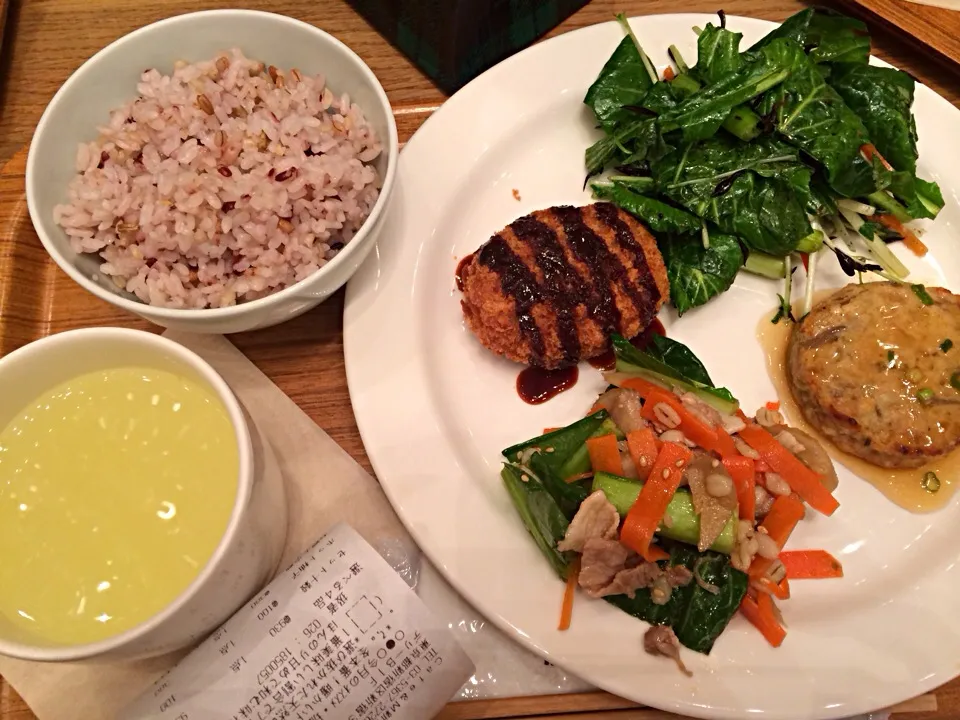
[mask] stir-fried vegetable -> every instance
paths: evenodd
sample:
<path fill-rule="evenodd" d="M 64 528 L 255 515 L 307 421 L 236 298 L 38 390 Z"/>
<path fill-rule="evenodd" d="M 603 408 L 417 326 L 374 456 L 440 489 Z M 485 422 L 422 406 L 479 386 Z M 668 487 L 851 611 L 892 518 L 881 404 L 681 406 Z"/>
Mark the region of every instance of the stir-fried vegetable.
<path fill-rule="evenodd" d="M 779 558 L 786 570 L 786 577 L 790 579 L 815 579 L 838 578 L 843 577 L 842 565 L 831 554 L 824 550 L 794 550 L 781 552 Z"/>
<path fill-rule="evenodd" d="M 840 565 L 825 551 L 784 551 L 785 544 L 805 514 L 805 503 L 829 515 L 837 502 L 822 485 L 820 476 L 804 463 L 812 437 L 796 455 L 740 410 L 728 390 L 716 388 L 706 369 L 690 349 L 678 342 L 655 336 L 644 352 L 615 337 L 618 386 L 606 390 L 586 418 L 506 449 L 502 478 L 524 525 L 558 576 L 566 581 L 558 629 L 569 629 L 577 587 L 649 623 L 670 625 L 682 645 L 707 653 L 738 609 L 775 645 L 782 643 L 786 633 L 773 600 L 790 598 L 789 579 L 842 576 Z M 779 404 L 769 403 L 757 413 L 765 423 Z M 774 493 L 775 480 L 783 488 Z"/>
<path fill-rule="evenodd" d="M 648 477 L 658 455 L 657 438 L 652 429 L 646 428 L 627 433 L 626 438 L 629 454 L 636 470 L 639 479 L 643 480 Z"/>
<path fill-rule="evenodd" d="M 722 413 L 728 414 L 738 410 L 738 403 L 730 391 L 725 388 L 715 387 L 709 375 L 697 357 L 684 345 L 665 337 L 654 336 L 644 350 L 637 349 L 626 339 L 618 335 L 613 335 L 611 340 L 616 357 L 616 373 L 609 373 L 604 376 L 610 384 L 632 388 L 644 395 L 644 388 L 660 387 L 673 390 L 690 392 Z M 645 381 L 649 384 L 637 384 L 636 380 Z"/>
<path fill-rule="evenodd" d="M 778 618 L 773 601 L 770 595 L 765 593 L 760 593 L 756 599 L 744 596 L 740 606 L 741 613 L 760 631 L 771 646 L 778 647 L 782 644 L 786 636 L 786 632 Z"/>
<path fill-rule="evenodd" d="M 568 527 L 568 522 L 555 501 L 539 482 L 531 479 L 523 480 L 523 472 L 512 466 L 506 464 L 501 471 L 502 479 L 514 505 L 517 509 L 526 528 L 554 569 L 561 578 L 566 578 L 569 570 L 570 556 L 557 550 L 556 546 L 563 537 Z"/>
<path fill-rule="evenodd" d="M 586 443 L 593 472 L 604 472 L 614 474 L 622 474 L 622 462 L 619 451 L 617 438 L 613 433 L 587 439 Z"/>
<path fill-rule="evenodd" d="M 572 619 L 573 606 L 580 572 L 580 561 L 578 557 L 572 562 L 567 574 L 560 618 L 558 625 L 558 630 L 565 631 L 569 629 Z"/>
<path fill-rule="evenodd" d="M 713 448 L 720 456 L 723 459 L 738 457 L 739 455 L 734 442 L 732 438 L 722 425 L 719 425 L 714 428 L 717 438 Z"/>
<path fill-rule="evenodd" d="M 781 551 L 798 523 L 803 519 L 804 513 L 803 503 L 788 495 L 784 495 L 776 498 L 770 511 L 759 526 L 758 531 L 768 536 L 776 544 L 777 549 Z M 765 577 L 773 564 L 775 559 L 758 556 L 751 565 L 749 571 L 751 578 L 759 579 Z"/>
<path fill-rule="evenodd" d="M 717 441 L 717 431 L 705 423 L 684 406 L 675 394 L 662 390 L 648 390 L 642 412 L 642 417 L 652 422 L 657 422 L 672 415 L 676 418 L 676 422 L 670 427 L 676 427 L 689 439 L 696 444 L 707 449 L 713 449 Z"/>
<path fill-rule="evenodd" d="M 621 542 L 646 559 L 649 555 L 650 545 L 656 530 L 663 518 L 669 504 L 680 484 L 683 474 L 683 469 L 692 457 L 692 453 L 686 448 L 676 443 L 664 442 L 651 472 L 636 501 L 624 520 L 620 538 Z"/>
<path fill-rule="evenodd" d="M 700 535 L 700 519 L 695 510 L 690 492 L 681 488 L 674 493 L 655 530 L 657 535 L 696 546 Z M 643 483 L 630 479 L 600 473 L 594 476 L 592 489 L 601 491 L 624 518 L 637 501 L 643 487 Z M 728 555 L 733 549 L 736 538 L 736 519 L 732 516 L 709 549 Z"/>
<path fill-rule="evenodd" d="M 805 465 L 786 449 L 766 430 L 758 425 L 749 425 L 739 432 L 741 438 L 757 452 L 764 461 L 788 483 L 791 489 L 813 508 L 826 515 L 832 514 L 840 505 L 823 484 L 820 476 Z"/>
<path fill-rule="evenodd" d="M 653 603 L 649 593 L 638 592 L 633 599 L 625 595 L 609 596 L 606 600 L 629 614 L 651 624 L 671 626 L 682 645 L 697 652 L 708 653 L 737 610 L 747 588 L 747 576 L 731 567 L 725 556 L 710 552 L 700 553 L 688 546 L 673 544 L 666 566 L 682 566 L 692 571 L 696 568 L 704 581 L 717 589 L 718 593 L 713 593 L 693 583 L 674 589 L 668 602 L 662 605 Z"/>
<path fill-rule="evenodd" d="M 755 476 L 756 472 L 754 460 L 743 456 L 724 456 L 722 462 L 735 484 L 740 518 L 751 522 L 755 519 L 756 511 L 756 504 L 755 491 L 756 483 Z"/>

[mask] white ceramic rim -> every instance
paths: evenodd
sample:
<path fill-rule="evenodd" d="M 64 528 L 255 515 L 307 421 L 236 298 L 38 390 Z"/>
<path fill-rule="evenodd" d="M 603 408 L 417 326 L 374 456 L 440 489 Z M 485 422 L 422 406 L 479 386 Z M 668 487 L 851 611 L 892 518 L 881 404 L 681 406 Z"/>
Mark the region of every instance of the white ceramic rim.
<path fill-rule="evenodd" d="M 35 341 L 0 358 L 0 384 L 6 368 L 14 363 L 28 362 L 34 357 L 54 347 L 79 342 L 91 342 L 103 337 L 123 342 L 143 343 L 154 347 L 157 351 L 170 354 L 191 367 L 216 394 L 226 409 L 235 432 L 239 460 L 236 498 L 226 529 L 216 548 L 198 575 L 170 604 L 157 614 L 124 632 L 98 642 L 79 645 L 43 648 L 7 641 L 0 638 L 0 654 L 32 661 L 70 661 L 99 656 L 127 645 L 158 628 L 190 601 L 218 570 L 229 547 L 233 545 L 243 516 L 249 504 L 253 488 L 253 463 L 251 434 L 238 401 L 223 378 L 203 358 L 180 344 L 159 335 L 144 331 L 121 328 L 86 328 L 63 332 Z"/>
<path fill-rule="evenodd" d="M 366 63 L 350 48 L 332 35 L 311 24 L 276 13 L 239 9 L 224 9 L 193 12 L 170 17 L 142 27 L 112 42 L 83 63 L 64 83 L 51 100 L 37 125 L 28 153 L 25 173 L 27 206 L 32 222 L 44 248 L 65 273 L 86 290 L 101 299 L 138 315 L 148 308 L 151 318 L 157 321 L 226 320 L 242 316 L 249 312 L 301 296 L 304 284 L 315 281 L 325 272 L 330 272 L 357 252 L 365 236 L 375 227 L 390 197 L 395 180 L 399 142 L 397 128 L 390 101 L 376 76 Z M 354 63 L 371 84 L 387 116 L 388 137 L 383 140 L 387 156 L 387 170 L 376 203 L 358 231 L 335 257 L 312 274 L 284 289 L 261 298 L 224 308 L 186 309 L 160 307 L 137 301 L 109 292 L 91 280 L 61 253 L 42 229 L 36 204 L 36 175 L 34 171 L 36 140 L 45 130 L 52 110 L 73 85 L 82 83 L 90 67 L 122 45 L 138 42 L 151 33 L 162 30 L 175 30 L 178 25 L 189 23 L 201 17 L 243 15 L 271 22 L 279 22 L 304 29 L 328 41 Z"/>

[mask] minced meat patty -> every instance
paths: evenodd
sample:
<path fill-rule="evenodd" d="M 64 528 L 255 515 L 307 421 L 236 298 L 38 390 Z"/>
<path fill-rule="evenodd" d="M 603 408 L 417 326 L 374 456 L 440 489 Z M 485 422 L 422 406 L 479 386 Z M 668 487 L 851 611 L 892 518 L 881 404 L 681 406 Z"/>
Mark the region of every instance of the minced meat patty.
<path fill-rule="evenodd" d="M 663 260 L 649 231 L 633 217 L 610 203 L 597 203 L 582 207 L 559 206 L 537 211 L 515 221 L 487 241 L 459 270 L 463 293 L 462 306 L 467 325 L 486 348 L 513 361 L 550 369 L 572 365 L 607 351 L 611 332 L 631 338 L 648 327 L 669 294 L 669 285 Z"/>
<path fill-rule="evenodd" d="M 844 451 L 886 468 L 918 467 L 955 449 L 960 441 L 960 392 L 951 385 L 951 377 L 960 370 L 960 298 L 943 288 L 926 288 L 934 304 L 926 306 L 910 286 L 887 282 L 848 285 L 816 306 L 792 331 L 787 353 L 788 380 L 806 420 Z M 960 384 L 959 374 L 953 383 Z"/>

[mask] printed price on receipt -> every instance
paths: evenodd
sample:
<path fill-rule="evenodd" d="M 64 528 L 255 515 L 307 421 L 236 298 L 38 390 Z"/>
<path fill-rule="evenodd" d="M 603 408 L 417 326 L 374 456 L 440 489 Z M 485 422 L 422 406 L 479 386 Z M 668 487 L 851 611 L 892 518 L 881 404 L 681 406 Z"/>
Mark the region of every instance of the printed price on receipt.
<path fill-rule="evenodd" d="M 424 720 L 433 717 L 474 672 L 473 664 L 444 625 L 440 624 L 392 568 L 348 525 L 338 525 L 315 543 L 265 589 L 187 657 L 119 715 L 120 720 Z"/>

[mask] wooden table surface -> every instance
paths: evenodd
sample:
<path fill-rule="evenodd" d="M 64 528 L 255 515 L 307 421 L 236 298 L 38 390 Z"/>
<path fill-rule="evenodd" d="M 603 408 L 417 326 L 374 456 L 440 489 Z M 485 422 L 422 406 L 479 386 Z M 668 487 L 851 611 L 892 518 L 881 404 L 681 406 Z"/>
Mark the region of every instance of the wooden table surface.
<path fill-rule="evenodd" d="M 111 41 L 143 25 L 165 17 L 199 9 L 230 7 L 232 3 L 216 0 L 11 0 L 0 62 L 0 165 L 10 161 L 15 172 L 23 157 L 13 158 L 28 142 L 43 109 L 58 87 L 83 61 Z M 366 469 L 371 470 L 350 407 L 342 359 L 342 292 L 307 315 L 277 328 L 233 337 L 234 342 Z M 402 141 L 407 139 L 446 96 L 341 0 L 249 0 L 242 5 L 293 16 L 323 28 L 356 50 L 380 78 L 397 113 Z M 667 718 L 665 713 L 638 708 L 617 698 L 599 693 L 564 697 L 533 698 L 452 705 L 441 716 L 446 720 L 533 717 L 574 720 Z M 886 28 L 874 29 L 875 54 L 911 72 L 954 104 L 960 103 L 960 73 L 932 59 L 931 54 Z M 91 310 L 65 316 L 34 311 L 32 315 L 17 315 L 17 307 L 3 309 L 11 333 L 0 353 L 41 335 L 79 326 L 100 325 L 146 326 L 103 303 L 85 304 Z M 620 11 L 633 15 L 675 12 L 714 12 L 718 7 L 716 0 L 595 0 L 553 31 L 551 35 L 610 19 Z M 897 717 L 914 719 L 960 717 L 960 681 L 956 681 L 900 708 Z M 722 5 L 727 13 L 781 20 L 807 4 L 788 0 L 728 0 Z M 33 720 L 34 714 L 0 677 L 0 720 Z M 66 294 L 82 292 L 63 277 L 58 280 Z"/>

